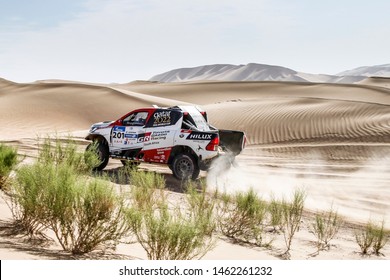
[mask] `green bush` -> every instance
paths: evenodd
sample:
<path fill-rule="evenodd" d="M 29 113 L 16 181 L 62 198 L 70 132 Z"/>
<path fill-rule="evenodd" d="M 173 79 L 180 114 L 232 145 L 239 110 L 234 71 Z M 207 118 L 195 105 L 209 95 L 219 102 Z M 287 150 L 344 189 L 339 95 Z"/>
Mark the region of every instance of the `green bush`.
<path fill-rule="evenodd" d="M 288 259 L 290 256 L 289 252 L 291 248 L 292 240 L 297 230 L 299 230 L 300 225 L 302 217 L 304 206 L 305 197 L 306 197 L 305 191 L 301 190 L 297 190 L 293 193 L 292 200 L 289 202 L 284 199 L 282 208 L 283 210 L 283 230 L 284 238 L 287 250 L 283 255 Z"/>
<path fill-rule="evenodd" d="M 271 200 L 268 204 L 269 221 L 269 225 L 272 226 L 274 231 L 277 231 L 282 230 L 283 226 L 283 202 L 277 199 L 273 196 L 271 196 Z"/>
<path fill-rule="evenodd" d="M 373 228 L 373 233 L 374 237 L 373 244 L 372 243 L 373 250 L 376 255 L 380 255 L 381 254 L 380 252 L 385 245 L 387 244 L 388 238 L 387 233 L 384 228 L 384 220 L 383 220 L 380 226 L 376 225 Z"/>
<path fill-rule="evenodd" d="M 30 235 L 43 234 L 46 229 L 52 230 L 64 250 L 77 254 L 86 253 L 100 247 L 104 248 L 108 245 L 116 244 L 121 238 L 131 232 L 124 215 L 125 201 L 110 185 L 108 181 L 97 178 L 89 178 L 84 175 L 91 169 L 88 165 L 87 153 L 78 152 L 74 141 L 69 141 L 64 144 L 57 138 L 53 144 L 49 137 L 44 142 L 38 156 L 38 161 L 31 165 L 24 165 L 16 171 L 16 182 L 11 191 L 11 209 L 15 219 Z"/>
<path fill-rule="evenodd" d="M 78 162 L 78 170 L 85 173 L 88 173 L 95 169 L 95 168 L 101 164 L 101 159 L 99 158 L 98 147 L 99 143 L 96 141 L 92 143 L 91 143 L 88 149 L 85 150 L 83 154 L 84 162 L 82 162 L 78 160 L 75 162 Z"/>
<path fill-rule="evenodd" d="M 53 138 L 48 137 L 44 139 L 39 152 L 38 161 L 45 164 L 52 164 L 54 165 L 65 164 L 73 168 L 76 172 L 86 174 L 90 172 L 95 166 L 99 164 L 100 160 L 96 152 L 92 148 L 87 151 L 79 152 L 76 142 L 69 137 L 67 139 Z"/>
<path fill-rule="evenodd" d="M 355 239 L 359 246 L 363 255 L 367 254 L 369 249 L 373 243 L 374 239 L 374 233 L 373 226 L 372 222 L 368 222 L 363 229 L 359 231 L 355 231 Z"/>
<path fill-rule="evenodd" d="M 342 224 L 342 220 L 339 216 L 337 212 L 332 207 L 329 211 L 315 214 L 315 221 L 311 224 L 311 229 L 313 234 L 317 239 L 316 244 L 317 242 L 317 247 L 318 251 L 329 247 L 329 243 L 335 236 L 338 232 Z"/>
<path fill-rule="evenodd" d="M 64 250 L 77 254 L 87 253 L 95 249 L 99 246 L 104 246 L 106 242 L 116 242 L 128 233 L 129 229 L 124 218 L 124 202 L 109 185 L 108 181 L 97 178 L 88 179 L 79 175 L 72 167 L 64 163 L 56 165 L 37 162 L 30 166 L 24 166 L 17 171 L 17 182 L 13 192 L 15 217 L 29 234 L 42 234 L 43 230 L 48 229 L 52 230 Z"/>
<path fill-rule="evenodd" d="M 31 165 L 27 165 L 23 166 L 16 171 L 16 183 L 12 188 L 10 200 L 11 200 L 10 206 L 15 220 L 19 222 L 19 224 L 29 235 L 42 234 L 43 230 L 47 228 L 47 218 L 48 213 L 47 204 L 49 202 L 48 195 L 54 190 L 58 190 L 63 191 L 67 186 L 76 184 L 80 174 L 90 169 L 84 159 L 84 153 L 78 152 L 77 147 L 74 141 L 69 139 L 64 143 L 58 138 L 45 138 L 40 148 L 37 162 Z M 89 158 L 92 162 L 92 157 Z"/>
<path fill-rule="evenodd" d="M 16 173 L 16 183 L 12 188 L 11 194 L 12 206 L 12 211 L 14 218 L 29 235 L 42 234 L 43 230 L 47 228 L 48 208 L 47 209 L 48 194 L 53 188 L 57 188 L 56 185 L 65 186 L 74 183 L 76 177 L 72 174 L 69 174 L 68 170 L 60 169 L 59 171 L 54 165 L 47 165 L 40 163 L 36 163 L 32 165 L 25 165 L 18 169 Z"/>
<path fill-rule="evenodd" d="M 6 189 L 6 187 L 7 181 L 11 172 L 15 167 L 18 162 L 17 157 L 17 153 L 16 149 L 7 146 L 2 144 L 0 144 L 0 189 Z"/>
<path fill-rule="evenodd" d="M 265 246 L 270 245 L 270 242 L 264 242 L 264 227 L 266 223 L 265 221 L 267 210 L 267 204 L 257 196 L 253 189 L 251 189 L 245 193 L 240 192 L 233 195 L 223 194 L 221 198 L 221 203 L 219 206 L 220 218 L 219 227 L 221 231 L 225 236 L 246 242 L 252 242 L 259 246 Z"/>
<path fill-rule="evenodd" d="M 206 234 L 207 232 L 211 236 L 216 228 L 216 214 L 215 216 L 216 198 L 217 194 L 210 195 L 207 193 L 206 182 L 200 179 L 200 189 L 198 189 L 194 181 L 190 180 L 186 182 L 186 198 L 189 209 L 189 215 L 191 215 L 193 219 L 204 225 Z"/>
<path fill-rule="evenodd" d="M 49 228 L 53 230 L 59 242 L 65 251 L 71 252 L 74 254 L 81 254 L 89 252 L 101 246 L 114 245 L 123 237 L 129 233 L 129 228 L 125 220 L 124 213 L 124 200 L 117 195 L 114 189 L 109 186 L 109 182 L 96 178 L 88 180 L 79 180 L 74 184 L 67 187 L 59 186 L 50 193 L 49 202 L 49 217 L 48 222 Z"/>
<path fill-rule="evenodd" d="M 134 186 L 131 190 L 132 201 L 136 204 L 136 207 L 140 209 L 154 207 L 161 196 L 164 196 L 163 190 L 165 189 L 165 181 L 164 177 L 160 174 L 153 172 L 138 171 L 138 170 L 134 168 L 128 169 L 131 184 Z"/>
<path fill-rule="evenodd" d="M 160 174 L 153 172 L 147 172 L 138 170 L 135 168 L 129 168 L 129 172 L 130 178 L 132 185 L 145 189 L 163 189 L 165 186 L 165 181 L 164 177 Z"/>
<path fill-rule="evenodd" d="M 376 225 L 370 220 L 362 229 L 355 231 L 355 239 L 359 246 L 363 255 L 368 254 L 371 247 L 374 254 L 379 255 L 381 250 L 386 244 L 388 240 L 387 234 L 384 228 L 384 221 L 382 221 L 381 225 Z"/>
<path fill-rule="evenodd" d="M 152 175 L 145 172 L 138 172 L 133 178 L 134 189 L 131 193 L 130 199 L 132 204 L 127 213 L 127 220 L 138 241 L 147 253 L 148 259 L 159 260 L 184 260 L 200 258 L 212 248 L 213 244 L 213 240 L 211 232 L 213 227 L 214 221 L 210 214 L 212 206 L 205 197 L 205 193 L 198 193 L 192 192 L 187 196 L 188 200 L 186 204 L 177 207 L 171 206 L 167 198 L 167 193 L 162 191 L 164 188 L 159 174 Z M 203 203 L 204 209 L 193 204 L 196 201 Z"/>

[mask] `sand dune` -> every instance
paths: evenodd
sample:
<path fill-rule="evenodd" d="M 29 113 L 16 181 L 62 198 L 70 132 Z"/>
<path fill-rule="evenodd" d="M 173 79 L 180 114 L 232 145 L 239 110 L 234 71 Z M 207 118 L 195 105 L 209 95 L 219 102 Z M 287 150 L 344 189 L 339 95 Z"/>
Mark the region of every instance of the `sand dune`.
<path fill-rule="evenodd" d="M 250 144 L 271 144 L 287 142 L 291 143 L 304 142 L 326 143 L 347 142 L 388 142 L 390 135 L 388 130 L 390 114 L 389 105 L 382 105 L 358 102 L 319 99 L 315 98 L 269 98 L 219 103 L 204 106 L 210 113 L 210 117 L 218 127 L 228 126 L 236 129 L 248 132 Z M 229 112 L 223 119 L 217 117 Z"/>
<path fill-rule="evenodd" d="M 359 84 L 364 85 L 368 85 L 378 87 L 390 88 L 390 78 L 380 77 L 369 77 L 371 78 L 367 78 L 360 82 L 359 83 Z"/>
<path fill-rule="evenodd" d="M 34 136 L 35 134 L 58 131 L 70 131 L 88 129 L 91 124 L 99 121 L 110 120 L 114 120 L 126 113 L 134 109 L 155 104 L 162 106 L 175 105 L 177 101 L 164 98 L 155 97 L 129 91 L 122 89 L 117 90 L 108 86 L 92 85 L 67 82 L 46 82 L 27 84 L 16 84 L 5 81 L 0 81 L 0 116 L 2 131 L 2 138 L 18 139 L 19 137 Z"/>
<path fill-rule="evenodd" d="M 133 109 L 154 104 L 168 106 L 186 103 L 199 104 L 207 110 L 211 123 L 220 128 L 244 130 L 248 137 L 248 145 L 243 154 L 238 157 L 236 165 L 227 173 L 211 173 L 207 175 L 209 186 L 223 188 L 229 191 L 243 190 L 253 187 L 265 198 L 271 194 L 289 195 L 295 187 L 304 187 L 307 191 L 307 211 L 327 210 L 332 204 L 352 223 L 364 223 L 370 218 L 386 220 L 386 226 L 390 227 L 390 112 L 390 91 L 387 78 L 368 78 L 360 85 L 266 82 L 212 82 L 162 83 L 138 81 L 127 84 L 112 84 L 108 85 L 50 80 L 27 84 L 19 84 L 0 79 L 0 140 L 19 147 L 20 153 L 28 155 L 37 149 L 36 135 L 55 132 L 70 132 L 81 141 L 92 123 L 105 120 L 113 120 Z M 166 167 L 144 166 L 163 173 L 170 173 Z M 218 250 L 209 254 L 209 258 L 218 258 Z M 107 168 L 114 168 L 119 166 L 114 162 Z M 301 254 L 296 258 L 305 258 Z"/>
<path fill-rule="evenodd" d="M 314 83 L 284 82 L 227 82 L 207 81 L 175 83 L 168 83 L 146 82 L 140 81 L 122 85 L 116 85 L 115 88 L 123 88 L 155 96 L 197 103 L 202 105 L 233 100 L 252 99 L 262 99 L 266 97 L 300 97 L 350 101 L 361 102 L 374 103 L 390 105 L 389 91 L 385 88 L 379 88 L 375 86 L 334 84 Z"/>

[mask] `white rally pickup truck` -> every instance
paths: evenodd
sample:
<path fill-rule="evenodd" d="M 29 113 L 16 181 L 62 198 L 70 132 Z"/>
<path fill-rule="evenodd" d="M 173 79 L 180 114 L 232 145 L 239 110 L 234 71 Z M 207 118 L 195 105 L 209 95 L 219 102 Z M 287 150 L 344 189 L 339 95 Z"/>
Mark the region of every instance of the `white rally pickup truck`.
<path fill-rule="evenodd" d="M 142 108 L 132 111 L 115 121 L 109 121 L 93 124 L 90 129 L 86 139 L 94 142 L 87 146 L 87 150 L 94 146 L 102 162 L 94 169 L 101 170 L 105 168 L 110 157 L 120 159 L 123 164 L 131 164 L 136 165 L 142 162 L 168 164 L 174 175 L 178 180 L 194 179 L 198 177 L 200 170 L 207 170 L 211 165 L 212 161 L 222 155 L 227 155 L 231 161 L 244 149 L 246 138 L 244 132 L 228 130 L 220 130 L 208 124 L 206 112 L 195 106 L 179 106 L 164 108 L 155 106 L 147 108 Z"/>

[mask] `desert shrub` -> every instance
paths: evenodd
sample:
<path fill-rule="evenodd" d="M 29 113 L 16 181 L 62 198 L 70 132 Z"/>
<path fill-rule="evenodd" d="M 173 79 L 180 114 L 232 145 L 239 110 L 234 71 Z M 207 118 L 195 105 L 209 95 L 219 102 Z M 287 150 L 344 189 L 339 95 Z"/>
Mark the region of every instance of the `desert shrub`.
<path fill-rule="evenodd" d="M 284 254 L 285 258 L 289 258 L 290 254 L 289 252 L 291 248 L 292 240 L 297 230 L 299 230 L 300 225 L 302 217 L 304 207 L 305 195 L 306 197 L 305 191 L 301 190 L 296 190 L 293 194 L 291 201 L 283 200 L 283 233 L 286 246 L 287 250 Z"/>
<path fill-rule="evenodd" d="M 387 232 L 385 231 L 384 226 L 384 219 L 381 224 L 382 225 L 375 225 L 373 228 L 373 233 L 374 237 L 373 244 L 372 243 L 373 250 L 376 255 L 380 255 L 381 253 L 380 254 L 381 249 L 385 246 L 388 240 Z"/>
<path fill-rule="evenodd" d="M 145 189 L 161 189 L 165 187 L 165 181 L 164 177 L 160 174 L 153 172 L 148 172 L 140 171 L 135 168 L 129 168 L 128 170 L 131 180 L 132 185 Z"/>
<path fill-rule="evenodd" d="M 80 152 L 78 149 L 76 142 L 69 137 L 67 139 L 63 140 L 57 137 L 53 138 L 48 137 L 44 139 L 39 151 L 38 160 L 41 163 L 57 165 L 61 164 L 65 164 L 71 167 L 76 171 L 80 173 L 87 173 L 91 171 L 95 166 L 99 164 L 100 160 L 98 156 L 93 147 L 86 151 Z"/>
<path fill-rule="evenodd" d="M 372 252 L 377 255 L 381 255 L 380 250 L 387 244 L 388 238 L 387 234 L 384 228 L 384 221 L 379 225 L 374 224 L 372 221 L 369 221 L 362 229 L 355 231 L 355 239 L 359 246 L 363 255 L 369 254 L 369 250 L 372 246 Z"/>
<path fill-rule="evenodd" d="M 49 138 L 45 138 L 39 150 L 38 161 L 31 165 L 23 166 L 16 171 L 16 184 L 12 187 L 9 205 L 14 218 L 25 231 L 30 235 L 41 234 L 46 227 L 47 210 L 47 196 L 52 190 L 62 186 L 64 187 L 75 183 L 79 174 L 91 169 L 88 164 L 97 159 L 97 157 L 86 153 L 78 152 L 75 142 L 69 138 L 65 144 L 58 137 L 53 139 Z M 88 160 L 83 159 L 86 155 Z"/>
<path fill-rule="evenodd" d="M 367 254 L 369 249 L 373 243 L 374 239 L 374 231 L 373 227 L 374 227 L 373 223 L 371 221 L 366 224 L 364 228 L 358 231 L 355 231 L 355 239 L 359 246 L 363 255 Z"/>
<path fill-rule="evenodd" d="M 221 231 L 225 236 L 239 240 L 239 241 L 250 242 L 254 243 L 259 246 L 267 245 L 271 244 L 268 242 L 264 242 L 264 233 L 265 219 L 267 211 L 267 204 L 257 196 L 253 189 L 251 189 L 245 193 L 239 192 L 234 195 L 224 194 L 221 197 L 221 202 L 219 206 L 220 219 L 219 223 L 219 227 Z"/>
<path fill-rule="evenodd" d="M 316 242 L 318 251 L 329 247 L 329 243 L 335 236 L 338 232 L 342 224 L 342 220 L 339 216 L 337 212 L 332 207 L 329 211 L 315 214 L 315 221 L 311 224 L 311 228 L 313 235 L 317 238 Z"/>
<path fill-rule="evenodd" d="M 11 172 L 15 167 L 18 162 L 17 157 L 17 153 L 16 149 L 13 148 L 2 144 L 0 144 L 0 189 L 1 189 L 5 190 L 6 188 L 7 181 Z"/>
<path fill-rule="evenodd" d="M 271 199 L 268 205 L 269 223 L 270 226 L 272 226 L 274 231 L 282 230 L 283 226 L 283 202 L 277 199 L 273 196 L 271 196 Z"/>
<path fill-rule="evenodd" d="M 134 186 L 131 190 L 132 201 L 136 204 L 136 207 L 140 209 L 154 207 L 158 200 L 160 196 L 164 196 L 163 191 L 165 188 L 165 181 L 164 177 L 160 174 L 153 172 L 149 172 L 139 171 L 133 168 L 128 169 L 131 184 Z"/>
<path fill-rule="evenodd" d="M 49 214 L 48 221 L 48 227 L 53 230 L 59 242 L 64 250 L 77 254 L 81 254 L 89 252 L 99 247 L 105 247 L 109 245 L 115 245 L 123 237 L 129 233 L 129 228 L 125 220 L 124 213 L 124 201 L 106 181 L 98 178 L 89 179 L 80 179 L 74 184 L 63 186 L 58 185 L 49 193 L 48 210 Z"/>
<path fill-rule="evenodd" d="M 215 211 L 216 203 L 216 199 L 217 193 L 211 194 L 207 193 L 206 183 L 204 180 L 200 180 L 199 189 L 196 185 L 192 180 L 186 181 L 186 198 L 189 210 L 189 215 L 191 215 L 193 219 L 200 222 L 204 224 L 205 228 L 205 232 L 208 232 L 210 236 L 215 231 L 216 227 L 216 219 L 217 219 Z"/>
<path fill-rule="evenodd" d="M 132 207 L 129 207 L 127 214 L 127 220 L 133 231 L 137 240 L 147 253 L 148 259 L 159 260 L 184 260 L 200 258 L 212 248 L 213 240 L 210 230 L 214 221 L 209 215 L 211 209 L 206 207 L 203 214 L 201 207 L 189 206 L 188 203 L 176 207 L 170 206 L 166 193 L 162 191 L 163 187 L 159 179 L 137 178 L 138 182 L 142 182 L 142 187 L 134 183 L 135 191 L 131 192 Z M 206 201 L 206 199 L 202 198 L 203 194 L 198 194 L 192 193 L 188 201 Z M 143 172 L 139 172 L 139 176 L 151 176 Z M 152 198 L 144 200 L 145 196 L 149 196 Z M 156 180 L 160 183 L 156 185 Z"/>
<path fill-rule="evenodd" d="M 89 173 L 92 169 L 93 171 L 95 167 L 100 165 L 101 163 L 101 158 L 100 160 L 97 150 L 98 152 L 98 147 L 99 143 L 96 141 L 92 143 L 91 143 L 88 149 L 87 149 L 82 153 L 84 160 L 83 164 L 80 160 L 75 161 L 78 163 L 76 170 L 77 168 L 79 171 Z M 79 158 L 79 157 L 80 156 L 76 157 Z"/>
<path fill-rule="evenodd" d="M 33 164 L 19 168 L 16 173 L 16 185 L 12 188 L 11 209 L 15 218 L 30 235 L 41 234 L 46 229 L 52 230 L 64 250 L 77 254 L 87 253 L 100 246 L 104 247 L 110 243 L 115 243 L 129 232 L 129 228 L 124 217 L 124 200 L 118 196 L 115 190 L 111 187 L 109 182 L 98 178 L 88 178 L 84 176 L 90 168 L 86 159 L 86 153 L 78 152 L 75 144 L 72 140 L 64 144 L 57 138 L 52 146 L 52 142 L 48 137 L 44 142 L 38 156 L 38 161 Z"/>
<path fill-rule="evenodd" d="M 123 215 L 124 202 L 109 185 L 108 181 L 97 178 L 88 179 L 79 175 L 71 166 L 62 163 L 57 165 L 38 163 L 28 166 L 23 166 L 17 172 L 17 183 L 13 190 L 13 212 L 15 217 L 29 234 L 42 234 L 43 230 L 48 229 L 52 230 L 64 250 L 77 254 L 87 253 L 110 242 L 117 242 L 120 238 L 128 233 L 129 229 Z"/>
<path fill-rule="evenodd" d="M 118 171 L 113 173 L 109 175 L 108 176 L 110 181 L 115 182 L 120 185 L 126 185 L 130 184 L 130 177 L 133 170 L 135 170 L 135 167 L 126 164 L 121 168 L 117 170 Z"/>
<path fill-rule="evenodd" d="M 11 209 L 14 218 L 25 231 L 30 235 L 42 234 L 42 231 L 47 228 L 48 209 L 47 206 L 49 192 L 58 185 L 66 187 L 66 186 L 75 182 L 75 178 L 74 174 L 63 168 L 58 170 L 54 165 L 47 165 L 40 163 L 36 163 L 32 165 L 25 165 L 18 169 L 16 173 L 16 182 L 11 189 Z"/>

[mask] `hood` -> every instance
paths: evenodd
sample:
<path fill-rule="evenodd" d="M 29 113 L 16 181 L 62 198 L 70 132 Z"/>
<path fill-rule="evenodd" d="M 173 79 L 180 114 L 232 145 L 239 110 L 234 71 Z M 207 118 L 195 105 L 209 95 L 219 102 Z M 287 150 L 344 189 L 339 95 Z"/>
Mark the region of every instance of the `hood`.
<path fill-rule="evenodd" d="M 89 132 L 91 133 L 97 130 L 98 129 L 105 128 L 111 125 L 114 121 L 106 121 L 102 122 L 99 122 L 92 125 L 91 126 L 90 130 Z"/>

